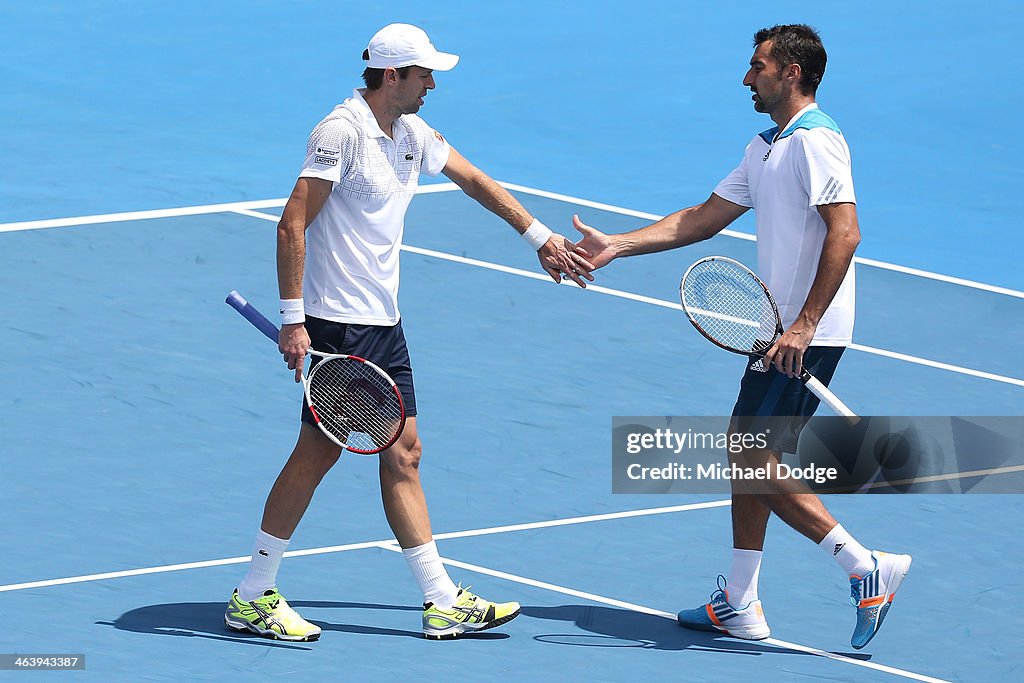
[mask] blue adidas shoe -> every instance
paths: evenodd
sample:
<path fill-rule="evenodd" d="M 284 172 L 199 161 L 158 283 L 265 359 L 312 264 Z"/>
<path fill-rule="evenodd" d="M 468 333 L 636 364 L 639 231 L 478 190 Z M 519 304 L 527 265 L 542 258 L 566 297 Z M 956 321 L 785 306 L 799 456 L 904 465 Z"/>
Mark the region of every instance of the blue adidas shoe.
<path fill-rule="evenodd" d="M 726 579 L 721 574 L 718 578 L 718 590 L 712 594 L 710 602 L 695 609 L 679 611 L 677 619 L 680 625 L 688 629 L 705 631 L 722 632 L 737 638 L 752 640 L 761 640 L 770 636 L 770 630 L 764 616 L 760 600 L 753 601 L 738 611 L 727 602 Z"/>
<path fill-rule="evenodd" d="M 850 644 L 856 649 L 860 649 L 867 645 L 880 628 L 888 612 L 896 592 L 910 568 L 912 556 L 872 551 L 871 555 L 875 562 L 875 569 L 863 577 L 851 576 L 851 602 L 857 609 L 857 620 Z"/>

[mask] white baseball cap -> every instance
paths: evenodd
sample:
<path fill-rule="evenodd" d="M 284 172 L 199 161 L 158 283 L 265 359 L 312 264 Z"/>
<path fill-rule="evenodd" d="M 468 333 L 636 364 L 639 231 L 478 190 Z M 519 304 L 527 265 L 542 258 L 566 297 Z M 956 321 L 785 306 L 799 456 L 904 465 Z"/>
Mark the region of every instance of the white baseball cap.
<path fill-rule="evenodd" d="M 455 67 L 459 59 L 458 55 L 440 52 L 435 48 L 424 31 L 416 26 L 407 24 L 395 23 L 384 27 L 371 38 L 367 50 L 370 68 L 382 69 L 389 67 L 400 68 L 413 65 L 432 70 L 447 71 Z"/>

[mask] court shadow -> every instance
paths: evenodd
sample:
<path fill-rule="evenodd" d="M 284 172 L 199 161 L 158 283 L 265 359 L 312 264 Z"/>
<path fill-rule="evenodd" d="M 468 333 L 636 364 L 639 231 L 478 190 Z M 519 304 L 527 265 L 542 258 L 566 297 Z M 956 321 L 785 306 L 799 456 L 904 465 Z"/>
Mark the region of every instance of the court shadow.
<path fill-rule="evenodd" d="M 204 603 L 173 603 L 144 606 L 125 613 L 112 622 L 100 621 L 96 624 L 111 626 L 119 630 L 156 635 L 210 639 L 266 647 L 296 650 L 311 650 L 308 644 L 272 640 L 260 637 L 256 634 L 234 631 L 226 626 L 223 619 L 225 602 L 208 602 Z"/>
<path fill-rule="evenodd" d="M 625 609 L 588 605 L 564 605 L 553 607 L 523 607 L 523 614 L 534 618 L 566 622 L 592 635 L 576 633 L 546 634 L 534 636 L 534 640 L 546 643 L 584 647 L 622 648 L 629 647 L 669 650 L 699 650 L 753 656 L 768 654 L 814 655 L 787 648 L 756 641 L 745 641 L 714 633 L 688 630 L 679 626 L 675 620 Z M 864 660 L 870 659 L 870 655 L 841 653 L 835 653 Z"/>
<path fill-rule="evenodd" d="M 422 608 L 418 606 L 326 601 L 298 601 L 289 603 L 296 608 L 356 609 L 367 610 L 395 610 L 415 613 L 410 616 L 412 624 L 419 624 Z M 424 635 L 420 629 L 408 630 L 377 627 L 357 624 L 333 623 L 317 619 L 309 619 L 320 626 L 323 631 L 335 631 L 349 633 L 406 637 L 422 639 Z M 508 633 L 482 632 L 461 635 L 459 640 L 498 640 L 508 638 Z"/>
<path fill-rule="evenodd" d="M 174 603 L 144 606 L 125 613 L 112 622 L 95 622 L 122 630 L 156 635 L 203 638 L 270 647 L 305 650 L 311 649 L 307 644 L 267 639 L 252 633 L 236 631 L 225 626 L 223 619 L 225 602 L 207 602 L 203 603 Z M 423 638 L 422 631 L 396 629 L 359 624 L 335 623 L 316 618 L 316 613 L 304 611 L 302 615 L 325 631 L 372 635 Z M 289 603 L 298 610 L 328 609 L 335 610 L 396 610 L 412 612 L 411 623 L 418 625 L 421 608 L 416 606 L 326 601 L 295 601 Z M 483 640 L 507 638 L 508 634 L 488 633 L 466 635 L 465 639 Z"/>

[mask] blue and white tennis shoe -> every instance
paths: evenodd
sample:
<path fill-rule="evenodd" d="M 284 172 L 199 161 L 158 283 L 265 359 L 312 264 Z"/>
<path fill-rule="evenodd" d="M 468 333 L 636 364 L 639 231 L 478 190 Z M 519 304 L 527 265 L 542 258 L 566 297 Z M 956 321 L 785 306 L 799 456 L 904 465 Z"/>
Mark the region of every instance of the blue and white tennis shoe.
<path fill-rule="evenodd" d="M 730 605 L 727 599 L 726 582 L 725 577 L 720 575 L 718 579 L 718 590 L 712 594 L 710 602 L 698 608 L 680 611 L 677 618 L 680 625 L 686 628 L 694 630 L 722 632 L 737 638 L 752 640 L 761 640 L 770 636 L 770 629 L 765 619 L 760 600 L 752 601 L 739 610 Z"/>
<path fill-rule="evenodd" d="M 851 602 L 857 609 L 857 619 L 854 632 L 851 639 L 851 645 L 856 649 L 860 649 L 867 645 L 880 628 L 890 608 L 896 591 L 900 586 L 910 567 L 912 560 L 910 555 L 893 554 L 873 550 L 871 554 L 875 562 L 874 570 L 862 577 L 851 576 Z"/>

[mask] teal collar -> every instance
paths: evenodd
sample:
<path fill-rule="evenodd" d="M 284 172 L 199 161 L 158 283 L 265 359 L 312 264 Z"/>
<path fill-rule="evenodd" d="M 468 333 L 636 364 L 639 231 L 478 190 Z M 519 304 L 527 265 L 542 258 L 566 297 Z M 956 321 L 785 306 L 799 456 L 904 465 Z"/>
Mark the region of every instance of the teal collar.
<path fill-rule="evenodd" d="M 798 129 L 812 129 L 822 127 L 832 130 L 837 133 L 841 134 L 840 129 L 833 119 L 819 109 L 816 104 L 812 104 L 800 111 L 780 135 L 778 126 L 762 132 L 758 135 L 770 146 L 774 141 L 783 139 L 791 135 Z"/>

